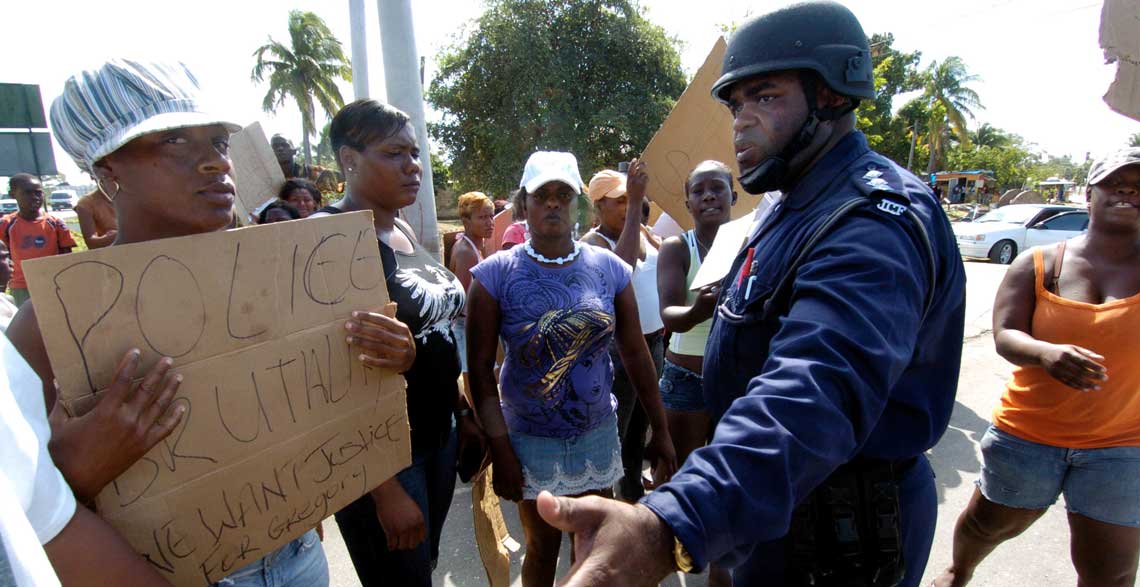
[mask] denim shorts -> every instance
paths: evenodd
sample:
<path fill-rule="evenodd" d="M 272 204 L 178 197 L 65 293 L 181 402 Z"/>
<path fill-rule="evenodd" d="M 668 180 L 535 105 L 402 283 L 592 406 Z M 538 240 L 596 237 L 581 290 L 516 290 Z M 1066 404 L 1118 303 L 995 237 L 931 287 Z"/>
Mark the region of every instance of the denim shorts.
<path fill-rule="evenodd" d="M 216 583 L 216 587 L 327 587 L 329 583 L 329 571 L 323 547 L 315 530 L 310 530 L 298 538 L 281 546 L 263 558 L 232 573 Z"/>
<path fill-rule="evenodd" d="M 705 412 L 705 404 L 702 387 L 703 379 L 702 375 L 675 364 L 666 359 L 659 386 L 662 399 L 665 408 L 671 411 L 680 412 Z"/>
<path fill-rule="evenodd" d="M 536 499 L 540 491 L 546 490 L 556 495 L 571 496 L 597 490 L 608 489 L 623 475 L 620 446 L 617 431 L 617 414 L 610 414 L 596 427 L 578 436 L 570 438 L 555 438 L 535 436 L 510 431 L 509 437 L 514 451 L 522 466 L 524 482 L 523 499 Z"/>
<path fill-rule="evenodd" d="M 990 426 L 981 442 L 983 461 L 982 472 L 977 484 L 983 494 L 989 501 L 1010 507 L 1028 509 L 1045 509 L 1054 503 L 1060 494 L 1064 494 L 1067 511 L 1109 524 L 1140 528 L 1140 447 L 1114 447 L 1091 449 L 1068 449 L 1034 443 Z"/>

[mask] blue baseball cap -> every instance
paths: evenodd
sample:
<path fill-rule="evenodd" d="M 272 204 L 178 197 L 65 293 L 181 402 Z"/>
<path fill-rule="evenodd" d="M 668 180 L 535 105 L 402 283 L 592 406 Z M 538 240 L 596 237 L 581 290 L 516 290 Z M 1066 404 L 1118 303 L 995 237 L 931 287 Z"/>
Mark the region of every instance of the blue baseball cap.
<path fill-rule="evenodd" d="M 94 69 L 83 71 L 66 80 L 62 94 L 53 101 L 50 111 L 50 122 L 55 138 L 81 169 L 91 173 L 95 163 L 137 137 L 159 131 L 195 126 L 222 124 L 232 133 L 240 130 L 241 126 L 208 112 L 202 103 L 199 82 L 184 64 L 113 59 Z"/>

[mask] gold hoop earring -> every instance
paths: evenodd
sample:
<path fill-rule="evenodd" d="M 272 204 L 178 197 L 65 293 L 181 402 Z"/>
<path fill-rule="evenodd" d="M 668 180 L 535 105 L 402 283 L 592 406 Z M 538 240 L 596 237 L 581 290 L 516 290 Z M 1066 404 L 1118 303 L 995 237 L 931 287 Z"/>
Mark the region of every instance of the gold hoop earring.
<path fill-rule="evenodd" d="M 112 180 L 105 180 L 101 181 L 97 181 L 97 186 L 99 190 L 108 200 L 108 201 L 113 202 L 115 198 L 121 191 L 121 187 L 119 183 Z M 115 184 L 115 189 L 113 194 L 109 194 L 103 185 L 103 181 L 108 181 Z"/>

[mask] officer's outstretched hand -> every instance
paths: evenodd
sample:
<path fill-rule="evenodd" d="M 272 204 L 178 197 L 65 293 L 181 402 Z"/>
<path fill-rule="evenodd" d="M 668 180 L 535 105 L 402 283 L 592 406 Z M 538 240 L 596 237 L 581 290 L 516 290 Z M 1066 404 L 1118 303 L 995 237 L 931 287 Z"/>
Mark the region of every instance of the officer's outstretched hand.
<path fill-rule="evenodd" d="M 537 509 L 543 519 L 556 528 L 574 534 L 576 561 L 569 573 L 559 584 L 564 587 L 622 587 L 655 586 L 674 570 L 673 557 L 673 537 L 670 528 L 655 514 L 643 505 L 630 505 L 619 501 L 593 496 L 578 498 L 555 497 L 544 490 L 537 499 Z"/>

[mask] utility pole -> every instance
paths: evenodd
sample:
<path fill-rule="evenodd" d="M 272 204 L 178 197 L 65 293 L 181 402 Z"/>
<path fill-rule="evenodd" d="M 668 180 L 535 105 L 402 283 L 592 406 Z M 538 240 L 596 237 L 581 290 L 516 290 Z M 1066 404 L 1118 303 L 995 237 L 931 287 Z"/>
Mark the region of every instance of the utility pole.
<path fill-rule="evenodd" d="M 913 171 L 913 162 L 917 138 L 917 121 L 912 121 L 912 128 L 911 126 L 912 135 L 908 159 L 907 169 Z"/>
<path fill-rule="evenodd" d="M 430 151 L 424 111 L 423 86 L 420 76 L 420 61 L 416 49 L 411 4 L 411 0 L 377 0 L 379 12 L 381 42 L 388 102 L 408 114 L 414 126 L 421 152 L 422 178 L 416 204 L 403 209 L 401 213 L 405 221 L 412 227 L 425 249 L 438 259 L 442 260 L 442 250 L 436 215 L 435 198 L 430 161 Z"/>
<path fill-rule="evenodd" d="M 370 98 L 368 71 L 365 9 L 364 0 L 348 0 L 349 4 L 351 39 L 351 59 L 353 82 L 354 99 Z"/>

